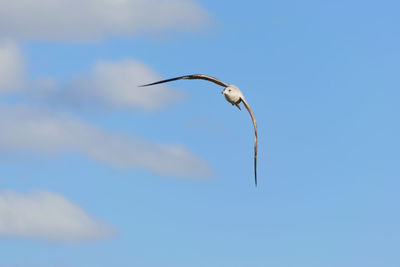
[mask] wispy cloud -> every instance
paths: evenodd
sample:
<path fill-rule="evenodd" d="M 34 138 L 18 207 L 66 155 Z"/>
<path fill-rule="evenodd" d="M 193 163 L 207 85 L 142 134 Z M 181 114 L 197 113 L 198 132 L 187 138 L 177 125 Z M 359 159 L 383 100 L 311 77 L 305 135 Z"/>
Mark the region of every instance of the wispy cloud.
<path fill-rule="evenodd" d="M 135 0 L 127 1 L 105 0 L 101 1 L 91 0 L 42 0 L 39 5 L 36 0 L 14 0 L 12 1 L 0 1 L 0 37 L 51 40 L 89 40 L 103 38 L 110 36 L 126 36 L 146 32 L 157 32 L 172 29 L 192 30 L 202 27 L 208 21 L 208 16 L 204 9 L 192 0 Z"/>
<path fill-rule="evenodd" d="M 157 110 L 164 107 L 170 103 L 184 98 L 185 94 L 162 85 L 158 86 L 143 88 L 138 87 L 138 85 L 160 79 L 156 72 L 141 62 L 134 60 L 112 61 L 100 61 L 95 64 L 90 73 L 82 74 L 63 83 L 61 83 L 52 77 L 40 78 L 34 81 L 28 79 L 26 72 L 26 65 L 23 54 L 17 44 L 11 41 L 0 41 L 0 94 L 4 94 L 18 91 L 20 96 L 24 99 L 38 101 L 45 106 L 81 108 L 89 109 L 94 108 L 108 108 L 112 109 L 127 108 L 141 109 L 147 111 Z"/>
<path fill-rule="evenodd" d="M 211 171 L 208 165 L 181 145 L 170 145 L 156 144 L 144 139 L 118 133 L 108 132 L 77 119 L 47 111 L 29 108 L 0 106 L 0 147 L 1 153 L 8 153 L 8 151 L 31 151 L 40 154 L 58 154 L 70 151 L 77 151 L 93 159 L 118 167 L 146 169 L 157 173 L 183 177 L 205 176 L 210 175 Z"/>
<path fill-rule="evenodd" d="M 12 92 L 23 88 L 26 84 L 27 80 L 25 70 L 25 62 L 22 54 L 18 46 L 13 42 L 8 40 L 4 41 L 4 40 L 0 42 L 0 93 Z"/>
<path fill-rule="evenodd" d="M 171 89 L 166 86 L 161 85 L 153 87 L 141 88 L 137 85 L 161 79 L 159 75 L 149 67 L 139 61 L 133 60 L 111 61 L 99 61 L 95 63 L 90 73 L 82 74 L 78 74 L 74 77 L 62 83 L 51 77 L 41 78 L 34 80 L 30 80 L 26 72 L 26 64 L 24 56 L 17 44 L 11 41 L 0 41 L 0 94 L 4 94 L 18 91 L 22 99 L 34 100 L 39 102 L 45 106 L 58 107 L 66 108 L 66 107 L 90 109 L 93 108 L 104 108 L 117 109 L 121 108 L 134 109 L 140 109 L 146 111 L 151 111 L 163 108 L 170 103 L 183 99 L 185 95 L 183 92 Z"/>
<path fill-rule="evenodd" d="M 27 81 L 23 57 L 15 44 L 8 42 L 0 43 L 0 60 L 3 53 L 4 59 L 0 64 L 0 74 L 3 69 L 4 75 L 0 76 L 0 87 L 4 94 L 18 89 L 19 99 L 23 103 L 23 99 L 29 99 L 29 103 L 36 103 L 35 108 L 24 106 L 14 106 L 0 105 L 0 155 L 16 151 L 30 151 L 40 154 L 59 154 L 71 151 L 75 151 L 83 154 L 90 158 L 118 167 L 149 170 L 156 173 L 182 177 L 207 176 L 211 173 L 210 167 L 202 160 L 189 151 L 183 145 L 175 145 L 157 144 L 145 139 L 126 134 L 109 132 L 78 119 L 62 114 L 62 110 L 80 107 L 99 107 L 103 109 L 128 108 L 135 108 L 147 111 L 161 108 L 169 103 L 182 98 L 183 94 L 163 86 L 140 88 L 136 85 L 160 79 L 157 74 L 140 62 L 134 61 L 107 62 L 101 61 L 96 64 L 91 73 L 61 84 L 53 79 L 41 79 L 37 81 Z M 47 107 L 43 110 L 40 106 Z"/>
<path fill-rule="evenodd" d="M 93 218 L 84 210 L 61 195 L 45 191 L 39 191 L 26 194 L 10 191 L 0 192 L 0 236 L 27 237 L 51 241 L 70 242 L 78 242 L 102 239 L 111 237 L 115 234 L 115 230 L 107 223 Z"/>
<path fill-rule="evenodd" d="M 159 109 L 164 107 L 168 104 L 183 98 L 185 93 L 174 90 L 172 90 L 165 86 L 159 86 L 143 88 L 137 86 L 146 82 L 159 80 L 161 78 L 157 74 L 143 63 L 133 60 L 126 60 L 117 62 L 101 61 L 96 63 L 90 74 L 82 75 L 78 78 L 72 79 L 63 84 L 58 83 L 55 79 L 41 79 L 31 84 L 33 89 L 29 90 L 29 95 L 45 104 L 57 105 L 63 107 L 86 108 L 93 108 L 97 107 L 108 108 L 128 108 L 141 109 L 147 111 Z"/>

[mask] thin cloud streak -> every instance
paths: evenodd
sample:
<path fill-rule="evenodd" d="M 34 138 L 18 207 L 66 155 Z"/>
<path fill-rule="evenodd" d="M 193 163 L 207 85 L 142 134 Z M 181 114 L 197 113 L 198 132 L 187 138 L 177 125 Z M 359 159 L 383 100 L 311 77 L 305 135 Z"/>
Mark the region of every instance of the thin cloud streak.
<path fill-rule="evenodd" d="M 135 0 L 125 1 L 105 0 L 101 1 L 91 0 L 42 0 L 39 5 L 36 0 L 15 0 L 13 1 L 0 1 L 0 37 L 29 39 L 53 41 L 83 41 L 103 39 L 112 36 L 129 36 L 142 33 L 160 32 L 172 29 L 185 30 L 196 30 L 203 27 L 209 21 L 209 16 L 205 10 L 193 0 Z"/>
<path fill-rule="evenodd" d="M 88 157 L 108 164 L 117 167 L 149 170 L 156 173 L 178 177 L 188 177 L 209 176 L 212 172 L 206 162 L 197 157 L 181 145 L 171 145 L 155 144 L 144 139 L 130 136 L 124 134 L 108 132 L 88 124 L 80 120 L 48 111 L 21 107 L 0 106 L 0 149 L 5 153 L 12 151 L 27 151 L 51 155 L 64 153 L 70 151 L 80 152 Z"/>
<path fill-rule="evenodd" d="M 116 232 L 114 228 L 108 223 L 92 218 L 88 213 L 78 206 L 73 203 L 63 196 L 55 193 L 44 191 L 38 191 L 26 194 L 10 191 L 2 191 L 0 194 L 0 236 L 15 237 L 25 237 L 39 239 L 47 241 L 66 242 L 80 242 L 111 238 Z"/>

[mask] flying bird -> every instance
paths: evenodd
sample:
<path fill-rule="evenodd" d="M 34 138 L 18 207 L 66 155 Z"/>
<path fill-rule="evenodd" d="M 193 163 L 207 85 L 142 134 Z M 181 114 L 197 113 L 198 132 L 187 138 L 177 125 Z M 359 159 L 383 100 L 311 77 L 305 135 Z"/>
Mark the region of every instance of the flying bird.
<path fill-rule="evenodd" d="M 185 79 L 200 79 L 209 81 L 214 83 L 220 86 L 224 87 L 224 89 L 221 93 L 224 95 L 226 100 L 233 105 L 235 105 L 241 111 L 240 103 L 244 103 L 243 104 L 249 113 L 253 123 L 255 135 L 254 150 L 254 170 L 255 184 L 257 187 L 257 126 L 255 118 L 253 112 L 248 104 L 239 88 L 234 85 L 228 84 L 221 81 L 216 78 L 207 75 L 199 74 L 195 74 L 193 75 L 189 75 L 177 77 L 156 82 L 148 84 L 142 85 L 140 87 L 150 86 L 173 81 Z"/>

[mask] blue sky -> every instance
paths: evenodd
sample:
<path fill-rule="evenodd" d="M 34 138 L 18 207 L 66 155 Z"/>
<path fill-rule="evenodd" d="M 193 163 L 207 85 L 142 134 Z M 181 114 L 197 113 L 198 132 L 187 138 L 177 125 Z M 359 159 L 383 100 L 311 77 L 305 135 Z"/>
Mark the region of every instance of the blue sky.
<path fill-rule="evenodd" d="M 184 0 L 162 1 L 69 1 L 45 1 L 40 7 L 33 0 L 0 3 L 0 231 L 0 267 L 167 266 L 279 266 L 283 267 L 352 266 L 400 266 L 400 216 L 398 212 L 400 177 L 399 78 L 400 60 L 399 3 L 395 1 L 194 1 Z M 139 84 L 192 73 L 208 74 L 240 87 L 256 116 L 259 134 L 258 187 L 253 186 L 253 130 L 248 113 L 231 106 L 220 93 L 221 87 L 202 81 L 181 81 L 158 87 L 136 88 Z"/>

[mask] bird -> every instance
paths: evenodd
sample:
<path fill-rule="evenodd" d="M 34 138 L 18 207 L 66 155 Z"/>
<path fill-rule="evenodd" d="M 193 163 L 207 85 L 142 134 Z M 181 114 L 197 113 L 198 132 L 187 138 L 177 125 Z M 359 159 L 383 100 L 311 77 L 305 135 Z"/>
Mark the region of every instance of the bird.
<path fill-rule="evenodd" d="M 255 186 L 257 186 L 257 125 L 255 117 L 252 110 L 238 87 L 234 85 L 223 82 L 218 79 L 214 77 L 202 74 L 195 74 L 191 75 L 187 75 L 163 80 L 147 84 L 141 85 L 139 87 L 153 86 L 154 85 L 170 82 L 178 80 L 193 80 L 197 79 L 209 81 L 221 86 L 225 89 L 221 92 L 224 96 L 227 101 L 241 110 L 240 103 L 243 103 L 249 114 L 251 118 L 253 124 L 255 136 L 254 143 L 254 172 Z"/>

